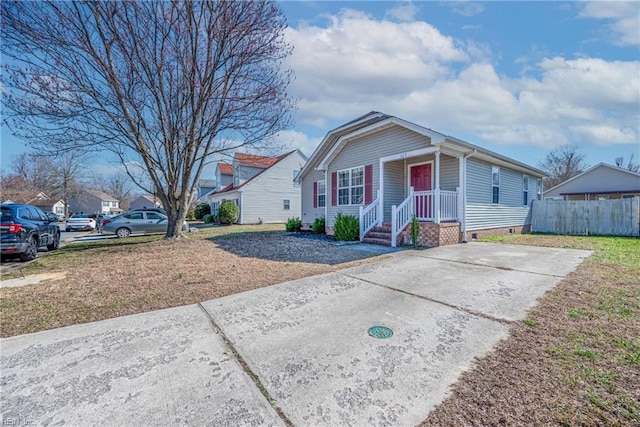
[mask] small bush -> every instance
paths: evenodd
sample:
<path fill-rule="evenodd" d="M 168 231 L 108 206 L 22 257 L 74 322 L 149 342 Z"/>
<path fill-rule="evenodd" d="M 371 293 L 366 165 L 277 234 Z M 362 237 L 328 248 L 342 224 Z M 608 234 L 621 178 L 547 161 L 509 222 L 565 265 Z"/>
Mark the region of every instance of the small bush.
<path fill-rule="evenodd" d="M 286 224 L 286 231 L 293 232 L 298 232 L 301 230 L 302 226 L 302 222 L 300 218 L 296 217 L 297 218 L 289 218 Z"/>
<path fill-rule="evenodd" d="M 312 225 L 312 230 L 314 234 L 325 234 L 325 219 L 324 217 L 320 217 L 315 219 Z"/>
<path fill-rule="evenodd" d="M 215 215 L 209 214 L 205 214 L 202 219 L 203 222 L 207 224 L 210 224 L 215 222 Z"/>
<path fill-rule="evenodd" d="M 193 213 L 195 217 L 196 220 L 204 220 L 205 215 L 209 214 L 211 213 L 209 204 L 204 203 L 202 204 L 198 204 L 195 209 Z"/>
<path fill-rule="evenodd" d="M 225 200 L 227 201 L 222 202 L 219 208 L 218 213 L 218 221 L 222 224 L 232 224 L 238 221 L 239 213 L 239 208 L 235 202 L 230 200 Z"/>
<path fill-rule="evenodd" d="M 352 215 L 343 215 L 340 211 L 336 216 L 334 224 L 334 232 L 336 240 L 345 241 L 352 241 L 359 240 L 359 219 Z"/>
<path fill-rule="evenodd" d="M 417 248 L 420 228 L 419 221 L 415 215 L 414 215 L 412 219 L 410 232 L 411 230 L 411 237 L 413 248 Z"/>

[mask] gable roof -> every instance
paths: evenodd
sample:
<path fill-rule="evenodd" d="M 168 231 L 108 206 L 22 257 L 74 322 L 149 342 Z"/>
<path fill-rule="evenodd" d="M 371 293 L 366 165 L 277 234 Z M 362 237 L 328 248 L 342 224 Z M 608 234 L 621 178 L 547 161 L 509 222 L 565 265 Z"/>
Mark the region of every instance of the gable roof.
<path fill-rule="evenodd" d="M 300 173 L 301 178 L 313 169 L 324 170 L 331 161 L 350 140 L 388 128 L 395 126 L 399 126 L 430 138 L 432 145 L 450 149 L 465 155 L 472 155 L 476 158 L 509 166 L 537 177 L 543 178 L 547 173 L 515 160 L 467 142 L 399 118 L 378 112 L 373 111 L 329 132 L 316 149 Z"/>
<path fill-rule="evenodd" d="M 117 199 L 112 196 L 111 196 L 104 192 L 97 190 L 86 190 L 87 192 L 88 193 L 102 200 L 103 201 L 118 201 Z"/>
<path fill-rule="evenodd" d="M 14 203 L 29 204 L 33 204 L 42 201 L 49 200 L 50 198 L 46 193 L 42 192 L 35 190 L 37 191 L 23 191 L 3 192 L 1 198 L 2 196 L 2 202 L 9 201 Z"/>
<path fill-rule="evenodd" d="M 623 191 L 640 191 L 640 173 L 633 172 L 626 169 L 604 163 L 600 163 L 583 172 L 555 186 L 544 191 L 545 195 L 554 192 L 559 192 L 559 194 L 566 194 L 561 192 L 564 187 L 571 186 L 571 184 L 579 184 L 579 182 L 589 178 L 589 176 L 599 169 L 605 169 L 607 172 L 629 177 L 637 180 L 637 184 L 634 188 L 630 187 Z M 624 190 L 621 188 L 615 188 L 616 184 L 613 180 L 609 179 L 603 182 L 611 190 L 605 190 L 603 186 L 593 192 L 604 192 L 609 191 L 614 192 Z M 581 194 L 585 192 L 580 191 Z"/>
<path fill-rule="evenodd" d="M 233 175 L 233 171 L 232 166 L 226 163 L 219 162 L 217 165 L 217 166 L 219 170 L 222 175 Z"/>
<path fill-rule="evenodd" d="M 276 157 L 272 157 L 262 156 L 245 153 L 235 153 L 234 158 L 234 162 L 237 161 L 241 165 L 253 167 L 264 168 L 268 168 L 270 167 L 280 160 L 281 160 L 282 156 Z M 288 153 L 285 155 L 292 154 Z"/>
<path fill-rule="evenodd" d="M 223 188 L 219 191 L 212 192 L 207 195 L 218 195 L 224 193 L 228 193 L 236 191 L 255 181 L 258 177 L 277 164 L 281 161 L 297 152 L 301 155 L 302 158 L 306 160 L 306 156 L 299 150 L 294 150 L 277 157 L 272 157 L 256 156 L 267 158 L 272 160 L 271 165 L 267 167 L 249 179 L 238 186 L 234 186 L 232 183 Z"/>

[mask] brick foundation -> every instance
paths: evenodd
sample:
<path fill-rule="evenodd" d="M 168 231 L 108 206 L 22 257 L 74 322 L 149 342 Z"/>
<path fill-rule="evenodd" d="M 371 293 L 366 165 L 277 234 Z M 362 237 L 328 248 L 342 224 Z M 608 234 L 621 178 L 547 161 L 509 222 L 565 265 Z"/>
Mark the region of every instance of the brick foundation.
<path fill-rule="evenodd" d="M 461 242 L 460 224 L 456 222 L 439 224 L 427 222 L 421 222 L 418 238 L 418 246 L 427 247 L 432 247 L 456 244 Z M 411 223 L 403 231 L 398 238 L 398 245 L 411 245 Z"/>
<path fill-rule="evenodd" d="M 474 239 L 479 239 L 495 235 L 518 234 L 529 233 L 531 228 L 530 225 L 523 225 L 519 226 L 514 226 L 497 228 L 467 231 L 467 236 L 466 240 L 470 241 Z"/>

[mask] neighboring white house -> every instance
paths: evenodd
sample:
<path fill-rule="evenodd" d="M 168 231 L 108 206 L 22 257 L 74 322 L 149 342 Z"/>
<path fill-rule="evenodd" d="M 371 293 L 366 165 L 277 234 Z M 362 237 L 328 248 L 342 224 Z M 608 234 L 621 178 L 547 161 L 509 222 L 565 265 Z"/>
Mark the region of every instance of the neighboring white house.
<path fill-rule="evenodd" d="M 408 243 L 410 222 L 415 215 L 420 222 L 419 243 L 429 247 L 460 242 L 493 234 L 518 233 L 529 230 L 531 222 L 531 202 L 542 198 L 542 180 L 545 172 L 478 146 L 395 117 L 377 112 L 371 112 L 329 132 L 311 156 L 299 175 L 302 188 L 302 206 L 301 217 L 304 224 L 309 226 L 317 217 L 324 217 L 328 233 L 332 235 L 335 217 L 339 213 L 354 215 L 360 219 L 360 238 L 375 243 L 389 244 Z"/>
<path fill-rule="evenodd" d="M 239 224 L 272 223 L 284 223 L 290 218 L 298 216 L 300 211 L 300 186 L 294 179 L 302 168 L 307 159 L 298 149 L 277 157 L 270 157 L 241 153 L 236 153 L 232 165 L 224 163 L 219 163 L 216 169 L 216 180 L 219 187 L 207 194 L 212 213 L 216 214 L 221 203 L 226 200 L 234 200 L 240 208 Z"/>
<path fill-rule="evenodd" d="M 629 198 L 635 196 L 640 196 L 640 174 L 621 168 L 603 163 L 599 163 L 586 171 L 567 180 L 543 192 L 545 199 L 570 200 L 595 200 Z"/>

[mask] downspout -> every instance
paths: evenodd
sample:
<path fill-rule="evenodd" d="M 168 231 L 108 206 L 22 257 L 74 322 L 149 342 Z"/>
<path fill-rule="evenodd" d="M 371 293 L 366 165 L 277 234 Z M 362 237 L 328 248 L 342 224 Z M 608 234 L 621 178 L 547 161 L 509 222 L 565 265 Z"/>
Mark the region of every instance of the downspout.
<path fill-rule="evenodd" d="M 463 196 L 463 220 L 462 225 L 463 239 L 463 243 L 467 243 L 467 190 L 467 159 L 477 154 L 477 149 L 474 149 L 471 153 L 463 157 L 463 180 L 462 187 Z"/>

